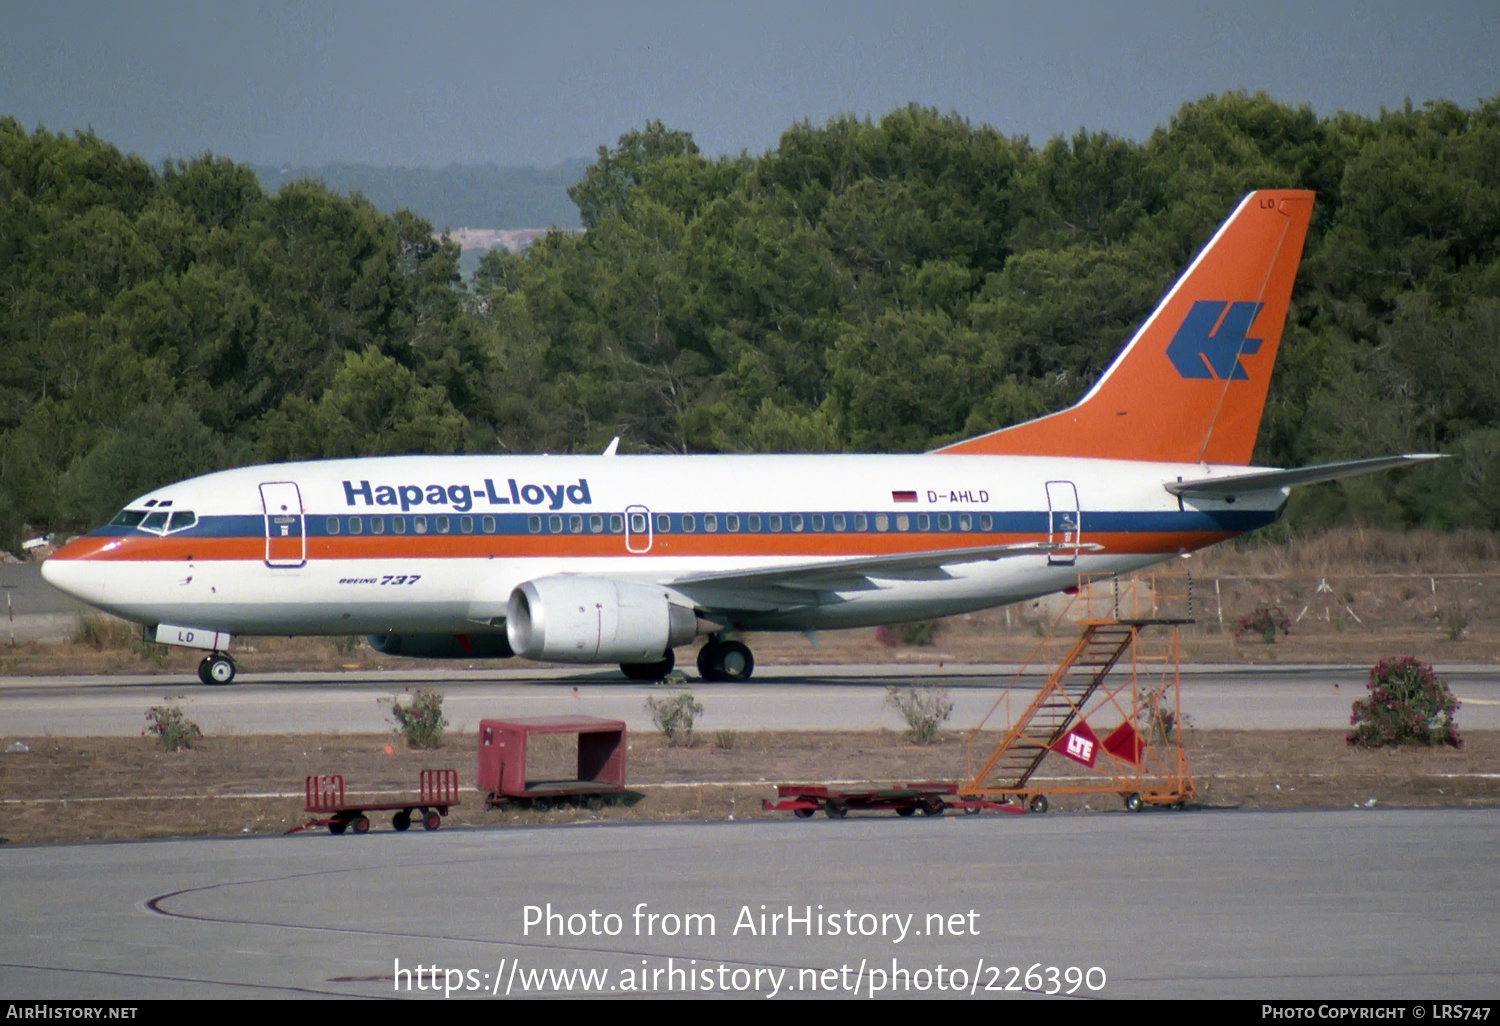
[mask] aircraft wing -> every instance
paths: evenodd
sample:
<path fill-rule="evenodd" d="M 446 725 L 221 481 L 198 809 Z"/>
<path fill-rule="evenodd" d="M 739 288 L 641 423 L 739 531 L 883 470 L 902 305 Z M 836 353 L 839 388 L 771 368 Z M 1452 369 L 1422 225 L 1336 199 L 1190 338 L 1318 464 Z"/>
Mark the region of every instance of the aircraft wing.
<path fill-rule="evenodd" d="M 1164 486 L 1169 493 L 1185 498 L 1232 499 L 1236 496 L 1363 475 L 1397 467 L 1408 466 L 1443 458 L 1442 454 L 1410 454 L 1406 455 L 1337 462 L 1290 470 L 1267 470 L 1199 480 L 1166 482 Z"/>
<path fill-rule="evenodd" d="M 959 564 L 1052 553 L 1096 551 L 1102 547 L 1097 544 L 1032 542 L 882 556 L 860 557 L 757 569 L 691 574 L 664 583 L 710 608 L 764 611 L 795 606 L 816 605 L 839 601 L 838 592 L 877 590 L 882 586 L 875 579 L 938 580 L 950 577 L 944 567 Z"/>

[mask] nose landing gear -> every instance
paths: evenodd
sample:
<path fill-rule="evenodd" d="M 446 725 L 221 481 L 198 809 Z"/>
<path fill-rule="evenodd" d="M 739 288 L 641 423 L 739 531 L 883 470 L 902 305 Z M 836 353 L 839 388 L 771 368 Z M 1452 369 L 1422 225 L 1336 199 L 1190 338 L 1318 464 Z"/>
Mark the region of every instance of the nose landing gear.
<path fill-rule="evenodd" d="M 203 659 L 198 668 L 198 676 L 203 684 L 213 686 L 222 686 L 232 683 L 236 674 L 236 666 L 232 658 L 227 653 L 215 652 Z"/>

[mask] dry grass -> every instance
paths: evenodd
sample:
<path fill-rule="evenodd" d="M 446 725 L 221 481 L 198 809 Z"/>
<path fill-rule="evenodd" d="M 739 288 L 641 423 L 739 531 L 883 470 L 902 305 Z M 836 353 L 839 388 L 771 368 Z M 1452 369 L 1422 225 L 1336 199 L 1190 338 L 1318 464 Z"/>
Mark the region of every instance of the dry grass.
<path fill-rule="evenodd" d="M 0 799 L 7 809 L 0 834 L 8 843 L 29 844 L 150 837 L 283 833 L 308 821 L 303 808 L 303 776 L 340 771 L 350 794 L 378 792 L 414 793 L 420 769 L 454 767 L 464 787 L 472 783 L 476 737 L 459 734 L 438 752 L 408 752 L 385 736 L 288 736 L 211 738 L 192 751 L 163 753 L 144 739 L 28 739 L 30 753 L 0 753 Z M 942 733 L 934 745 L 912 745 L 900 733 L 740 733 L 728 751 L 703 740 L 691 748 L 669 747 L 657 736 L 632 736 L 628 764 L 629 802 L 600 810 L 570 808 L 541 812 L 511 808 L 485 810 L 479 795 L 467 788 L 447 821 L 451 826 L 555 823 L 583 820 L 645 821 L 738 819 L 788 815 L 762 811 L 761 800 L 775 797 L 775 782 L 895 782 L 961 778 L 964 764 L 962 736 Z M 1465 749 L 1353 750 L 1338 731 L 1189 731 L 1185 749 L 1198 786 L 1199 805 L 1258 807 L 1347 807 L 1375 800 L 1378 805 L 1496 806 L 1500 799 L 1500 732 L 1467 732 Z M 1118 794 L 1056 795 L 1051 804 L 1058 811 L 1117 810 Z M 389 830 L 389 813 L 371 814 L 375 830 Z M 1072 765 L 1047 763 L 1041 774 L 1052 777 Z"/>

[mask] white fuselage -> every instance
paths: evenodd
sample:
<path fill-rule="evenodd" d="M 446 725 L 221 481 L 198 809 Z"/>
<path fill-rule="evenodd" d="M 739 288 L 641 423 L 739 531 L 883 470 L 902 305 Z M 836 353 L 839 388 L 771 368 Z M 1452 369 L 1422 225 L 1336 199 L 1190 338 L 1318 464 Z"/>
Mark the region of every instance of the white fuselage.
<path fill-rule="evenodd" d="M 1233 501 L 1179 501 L 1162 485 L 1248 469 L 1111 460 L 969 455 L 787 456 L 413 456 L 283 464 L 224 471 L 161 488 L 132 502 L 115 522 L 71 543 L 43 567 L 48 581 L 96 607 L 143 624 L 167 623 L 235 634 L 469 633 L 502 630 L 508 598 L 519 585 L 541 577 L 576 575 L 672 586 L 683 578 L 741 570 L 794 569 L 831 561 L 1042 541 L 1063 546 L 1054 552 L 870 574 L 866 585 L 832 592 L 708 603 L 690 587 L 683 600 L 728 627 L 804 630 L 849 627 L 945 615 L 999 605 L 1067 588 L 1083 573 L 1123 573 L 1269 523 L 1285 497 L 1281 490 Z"/>

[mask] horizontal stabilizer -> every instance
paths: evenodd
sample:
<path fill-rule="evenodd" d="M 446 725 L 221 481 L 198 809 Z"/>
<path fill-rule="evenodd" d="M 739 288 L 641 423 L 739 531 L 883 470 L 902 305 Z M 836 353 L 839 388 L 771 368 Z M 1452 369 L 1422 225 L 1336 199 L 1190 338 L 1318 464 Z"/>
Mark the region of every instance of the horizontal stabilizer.
<path fill-rule="evenodd" d="M 1165 484 L 1166 491 L 1183 498 L 1231 499 L 1237 496 L 1364 475 L 1394 468 L 1414 465 L 1443 458 L 1442 454 L 1409 454 L 1338 462 L 1290 470 L 1272 470 L 1190 481 L 1173 481 Z"/>

